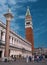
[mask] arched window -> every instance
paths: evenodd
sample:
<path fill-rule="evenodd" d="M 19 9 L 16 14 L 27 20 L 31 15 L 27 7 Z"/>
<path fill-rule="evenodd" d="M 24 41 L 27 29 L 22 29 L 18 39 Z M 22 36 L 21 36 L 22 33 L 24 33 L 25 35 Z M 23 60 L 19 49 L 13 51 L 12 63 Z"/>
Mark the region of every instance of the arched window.
<path fill-rule="evenodd" d="M 5 41 L 5 32 L 1 31 L 1 40 L 4 41 Z"/>
<path fill-rule="evenodd" d="M 1 30 L 1 39 L 2 41 L 3 32 Z"/>

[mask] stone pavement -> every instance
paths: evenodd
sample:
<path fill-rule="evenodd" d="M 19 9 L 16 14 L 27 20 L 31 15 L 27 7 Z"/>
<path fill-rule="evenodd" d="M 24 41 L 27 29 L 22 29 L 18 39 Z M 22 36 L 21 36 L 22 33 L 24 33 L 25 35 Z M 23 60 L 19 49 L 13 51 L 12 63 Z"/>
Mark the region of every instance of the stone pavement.
<path fill-rule="evenodd" d="M 47 61 L 43 62 L 29 62 L 27 63 L 26 61 L 18 60 L 17 61 L 13 61 L 5 62 L 0 62 L 0 65 L 47 65 Z"/>

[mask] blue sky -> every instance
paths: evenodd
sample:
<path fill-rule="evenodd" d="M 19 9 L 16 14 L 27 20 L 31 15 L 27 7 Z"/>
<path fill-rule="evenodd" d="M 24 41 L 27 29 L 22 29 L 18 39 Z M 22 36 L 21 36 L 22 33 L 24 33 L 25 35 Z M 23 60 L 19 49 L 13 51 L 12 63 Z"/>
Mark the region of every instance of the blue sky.
<path fill-rule="evenodd" d="M 4 16 L 2 15 L 7 12 L 8 8 L 8 5 L 10 9 L 12 14 L 13 14 L 14 17 L 11 21 L 10 25 L 11 29 L 24 38 L 25 38 L 25 16 L 27 8 L 28 5 L 31 13 L 33 26 L 34 40 L 34 46 L 37 47 L 47 47 L 47 0 L 0 0 L 0 20 L 4 23 L 6 23 L 6 20 Z"/>

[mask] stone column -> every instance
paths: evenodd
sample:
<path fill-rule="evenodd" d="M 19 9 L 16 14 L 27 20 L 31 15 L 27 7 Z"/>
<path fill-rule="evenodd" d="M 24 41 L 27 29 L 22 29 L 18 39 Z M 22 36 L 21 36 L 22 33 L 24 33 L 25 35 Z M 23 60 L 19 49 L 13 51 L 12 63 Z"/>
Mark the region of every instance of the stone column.
<path fill-rule="evenodd" d="M 10 39 L 9 41 L 10 32 L 9 34 L 10 30 L 10 22 L 13 17 L 12 14 L 11 15 L 9 8 L 8 11 L 5 15 L 4 13 L 4 15 L 6 19 L 6 32 L 5 43 L 5 57 L 9 57 L 9 47 Z"/>
<path fill-rule="evenodd" d="M 5 47 L 5 56 L 8 57 L 9 53 L 9 42 L 10 44 L 9 37 L 9 33 L 10 29 L 9 31 L 10 27 L 10 23 L 7 19 L 6 24 L 6 38 L 5 42 L 6 40 Z"/>

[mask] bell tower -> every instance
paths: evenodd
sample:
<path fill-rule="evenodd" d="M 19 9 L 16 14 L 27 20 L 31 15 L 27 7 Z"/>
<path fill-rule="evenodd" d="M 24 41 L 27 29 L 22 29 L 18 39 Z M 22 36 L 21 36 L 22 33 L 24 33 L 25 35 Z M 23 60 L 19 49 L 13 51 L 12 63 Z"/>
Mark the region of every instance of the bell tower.
<path fill-rule="evenodd" d="M 31 44 L 32 53 L 34 50 L 34 45 L 33 32 L 33 28 L 32 23 L 32 19 L 29 8 L 28 6 L 26 13 L 25 22 L 25 28 L 26 34 L 26 38 Z"/>

